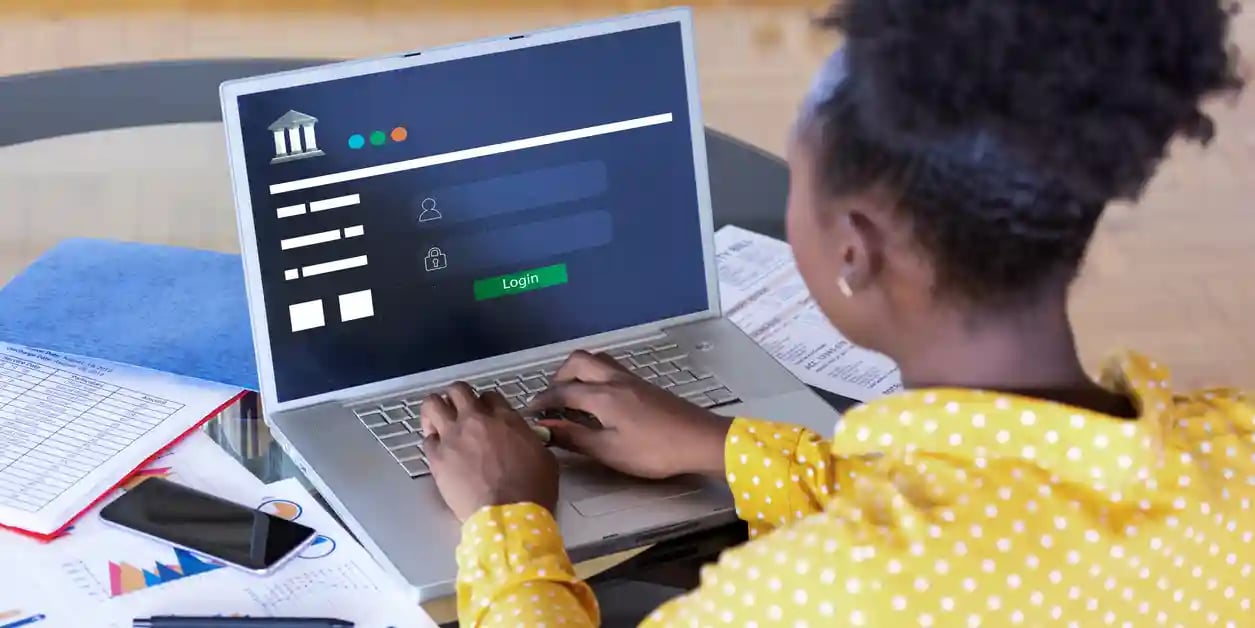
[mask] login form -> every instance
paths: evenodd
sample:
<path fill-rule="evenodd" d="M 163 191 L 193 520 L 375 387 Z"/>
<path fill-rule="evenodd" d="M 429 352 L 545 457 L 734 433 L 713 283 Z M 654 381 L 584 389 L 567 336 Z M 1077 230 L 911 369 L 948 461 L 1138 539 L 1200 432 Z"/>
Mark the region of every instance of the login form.
<path fill-rule="evenodd" d="M 242 96 L 238 101 L 278 400 L 296 399 L 698 312 L 708 307 L 680 25 L 670 24 Z"/>

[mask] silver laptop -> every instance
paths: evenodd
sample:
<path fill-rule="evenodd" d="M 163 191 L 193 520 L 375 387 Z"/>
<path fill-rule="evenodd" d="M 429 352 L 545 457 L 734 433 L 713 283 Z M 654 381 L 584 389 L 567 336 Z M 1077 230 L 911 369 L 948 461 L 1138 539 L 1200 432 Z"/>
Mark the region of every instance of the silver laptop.
<path fill-rule="evenodd" d="M 264 412 L 277 440 L 374 556 L 425 600 L 453 593 L 459 524 L 444 506 L 423 461 L 416 405 L 424 395 L 457 380 L 500 391 L 518 407 L 548 384 L 558 365 L 575 348 L 606 351 L 655 384 L 720 413 L 778 418 L 830 433 L 838 414 L 721 316 L 713 242 L 712 213 L 689 10 L 676 9 L 224 83 L 221 93 Z M 735 518 L 726 485 L 694 479 L 649 483 L 617 475 L 574 455 L 560 454 L 563 470 L 557 516 L 573 559 L 580 560 L 728 523 Z"/>

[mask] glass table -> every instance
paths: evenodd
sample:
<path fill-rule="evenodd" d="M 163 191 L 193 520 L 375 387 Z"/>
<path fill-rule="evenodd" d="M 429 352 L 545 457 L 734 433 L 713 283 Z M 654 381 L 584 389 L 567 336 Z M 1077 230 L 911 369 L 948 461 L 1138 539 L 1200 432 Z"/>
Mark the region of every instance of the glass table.
<path fill-rule="evenodd" d="M 249 392 L 205 425 L 203 430 L 247 469 L 264 482 L 269 483 L 296 477 L 312 492 L 316 492 L 292 462 L 271 437 L 261 415 L 258 394 Z"/>

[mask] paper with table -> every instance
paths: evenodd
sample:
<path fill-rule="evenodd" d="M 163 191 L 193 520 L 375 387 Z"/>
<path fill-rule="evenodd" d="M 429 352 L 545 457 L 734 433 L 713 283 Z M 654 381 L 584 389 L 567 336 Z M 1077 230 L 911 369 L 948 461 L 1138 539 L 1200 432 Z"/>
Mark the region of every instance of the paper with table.
<path fill-rule="evenodd" d="M 10 616 L 14 622 L 27 617 L 43 616 L 43 623 L 36 627 L 71 625 L 83 615 L 94 616 L 101 601 L 112 597 L 112 588 L 93 595 L 97 587 L 109 587 L 111 573 L 117 565 L 120 585 L 123 561 L 105 560 L 87 567 L 94 553 L 104 552 L 112 556 L 131 556 L 126 549 L 150 544 L 139 537 L 107 527 L 98 517 L 99 504 L 88 512 L 62 536 L 48 543 L 13 534 L 0 534 L 0 556 L 5 556 L 6 564 L 21 567 L 0 570 L 0 617 Z M 124 484 L 123 490 L 149 477 L 163 477 L 218 495 L 254 494 L 264 490 L 264 484 L 245 469 L 203 432 L 195 431 L 173 448 L 162 453 Z"/>
<path fill-rule="evenodd" d="M 38 535 L 52 535 L 156 453 L 239 397 L 240 389 L 159 372 L 0 342 L 0 524 Z"/>
<path fill-rule="evenodd" d="M 805 383 L 859 401 L 866 401 L 895 392 L 901 388 L 900 374 L 895 364 L 886 356 L 854 345 L 833 328 L 811 298 L 796 268 L 790 246 L 785 242 L 732 226 L 726 226 L 716 232 L 715 241 L 722 307 L 725 315 L 775 358 Z"/>
<path fill-rule="evenodd" d="M 119 491 L 123 491 L 150 477 L 162 477 L 209 493 L 229 497 L 238 494 L 251 496 L 266 485 L 245 468 L 203 431 L 195 430 L 176 445 L 160 453 L 120 485 Z M 106 499 L 91 508 L 59 537 L 49 542 L 18 535 L 0 533 L 0 556 L 8 556 L 7 550 L 23 552 L 29 549 L 60 549 L 80 543 L 112 540 L 117 532 L 103 523 L 97 515 L 104 504 L 111 500 Z M 6 574 L 0 572 L 0 582 Z"/>
<path fill-rule="evenodd" d="M 314 498 L 294 479 L 267 486 L 250 474 L 206 435 L 198 432 L 140 473 L 140 477 L 159 476 L 299 521 L 319 531 L 315 543 L 270 576 L 257 576 L 217 564 L 207 558 L 101 524 L 96 509 L 65 536 L 45 545 L 13 535 L 0 538 L 0 552 L 9 568 L 0 571 L 0 617 L 44 617 L 32 628 L 129 628 L 132 618 L 163 614 L 277 616 L 327 616 L 348 620 L 363 628 L 431 628 L 435 624 L 369 556 Z"/>

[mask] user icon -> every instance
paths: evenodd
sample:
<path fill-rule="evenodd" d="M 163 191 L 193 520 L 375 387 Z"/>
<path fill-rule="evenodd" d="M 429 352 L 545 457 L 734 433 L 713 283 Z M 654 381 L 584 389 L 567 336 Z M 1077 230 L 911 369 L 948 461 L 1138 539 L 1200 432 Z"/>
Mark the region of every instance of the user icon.
<path fill-rule="evenodd" d="M 434 221 L 442 219 L 442 213 L 436 207 L 436 200 L 430 197 L 424 199 L 421 204 L 422 210 L 417 221 L 421 223 Z"/>

